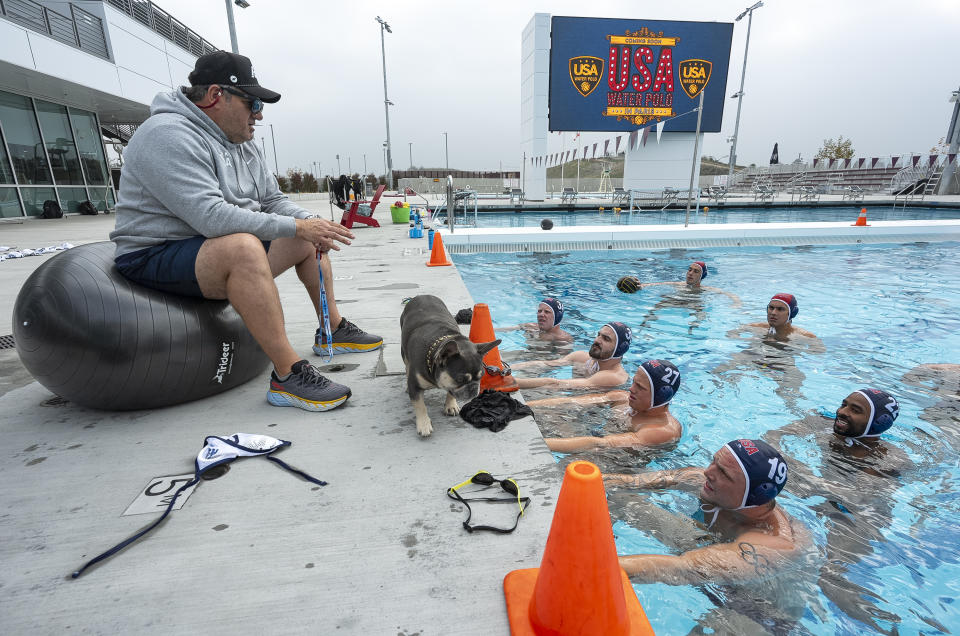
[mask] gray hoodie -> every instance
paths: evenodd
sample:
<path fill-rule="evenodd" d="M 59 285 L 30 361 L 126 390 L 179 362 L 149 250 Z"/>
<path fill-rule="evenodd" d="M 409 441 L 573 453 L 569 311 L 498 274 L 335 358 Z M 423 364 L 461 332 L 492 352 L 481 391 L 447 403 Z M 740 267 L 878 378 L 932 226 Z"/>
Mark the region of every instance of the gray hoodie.
<path fill-rule="evenodd" d="M 117 245 L 116 256 L 162 243 L 200 235 L 211 238 L 238 233 L 250 233 L 263 240 L 296 236 L 295 218 L 303 219 L 313 215 L 292 203 L 280 192 L 275 178 L 268 169 L 259 147 L 253 142 L 235 144 L 229 141 L 221 129 L 180 91 L 157 94 L 151 106 L 151 116 L 136 131 L 125 151 L 116 211 L 116 226 L 110 237 Z"/>

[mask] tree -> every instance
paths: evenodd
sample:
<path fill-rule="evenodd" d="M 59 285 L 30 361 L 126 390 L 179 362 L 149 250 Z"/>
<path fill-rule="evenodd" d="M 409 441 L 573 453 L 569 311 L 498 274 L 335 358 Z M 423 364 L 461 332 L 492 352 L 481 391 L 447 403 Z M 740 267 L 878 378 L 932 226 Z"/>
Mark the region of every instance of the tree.
<path fill-rule="evenodd" d="M 310 193 L 318 192 L 318 183 L 316 177 L 311 173 L 305 173 L 303 176 L 303 182 L 302 184 L 304 192 L 312 192 Z"/>
<path fill-rule="evenodd" d="M 825 139 L 821 147 L 814 158 L 825 160 L 834 159 L 853 159 L 855 152 L 850 139 L 844 139 L 841 134 L 836 140 L 829 139 Z"/>
<path fill-rule="evenodd" d="M 279 189 L 283 192 L 289 192 L 290 188 L 289 183 L 286 177 L 282 176 L 276 176 L 277 180 Z"/>
<path fill-rule="evenodd" d="M 294 192 L 303 192 L 303 173 L 298 170 L 291 169 L 286 173 L 289 180 L 290 190 Z"/>

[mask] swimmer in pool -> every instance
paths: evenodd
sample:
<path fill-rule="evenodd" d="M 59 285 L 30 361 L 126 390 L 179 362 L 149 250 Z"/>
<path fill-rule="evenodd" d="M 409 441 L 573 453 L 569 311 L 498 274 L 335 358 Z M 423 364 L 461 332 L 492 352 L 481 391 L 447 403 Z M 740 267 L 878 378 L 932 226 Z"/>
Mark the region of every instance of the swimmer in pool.
<path fill-rule="evenodd" d="M 745 373 L 756 369 L 777 383 L 775 391 L 791 411 L 799 413 L 796 406 L 798 398 L 802 397 L 800 391 L 806 376 L 797 366 L 795 359 L 798 353 L 820 354 L 825 351 L 823 344 L 812 332 L 793 326 L 792 321 L 799 311 L 797 300 L 793 295 L 781 293 L 773 296 L 767 306 L 767 322 L 747 324 L 728 332 L 727 337 L 735 337 L 745 332 L 761 337 L 751 339 L 747 347 L 733 355 L 729 361 L 713 369 L 714 376 L 728 383 L 735 383 Z"/>
<path fill-rule="evenodd" d="M 632 332 L 628 326 L 619 322 L 610 322 L 601 327 L 593 343 L 588 351 L 576 351 L 555 360 L 521 362 L 513 364 L 513 371 L 539 366 L 554 367 L 573 366 L 574 374 L 582 377 L 567 379 L 551 377 L 516 378 L 519 388 L 553 387 L 566 389 L 573 388 L 613 388 L 623 385 L 629 377 L 622 365 L 622 358 L 629 348 L 632 338 Z"/>
<path fill-rule="evenodd" d="M 540 340 L 558 343 L 569 343 L 573 342 L 573 336 L 559 327 L 564 315 L 564 306 L 559 300 L 552 298 L 544 298 L 538 305 L 536 313 L 537 317 L 537 323 L 524 323 L 511 327 L 502 327 L 495 330 L 499 332 L 506 331 L 524 330 L 528 336 L 534 337 Z"/>
<path fill-rule="evenodd" d="M 902 486 L 901 476 L 912 471 L 913 464 L 902 449 L 881 436 L 892 427 L 899 414 L 900 405 L 892 395 L 880 389 L 864 388 L 846 395 L 833 418 L 812 412 L 803 419 L 763 435 L 774 446 L 796 448 L 811 439 L 818 452 L 804 454 L 803 461 L 788 459 L 793 467 L 791 491 L 801 498 L 827 499 L 811 506 L 826 527 L 826 560 L 820 569 L 819 585 L 823 593 L 847 615 L 878 630 L 877 617 L 896 622 L 899 618 L 882 610 L 873 603 L 872 593 L 847 576 L 847 569 L 874 552 L 874 545 L 887 542 L 885 529 L 890 528 L 897 490 Z M 930 449 L 917 449 L 918 454 L 928 453 Z"/>
<path fill-rule="evenodd" d="M 767 316 L 767 322 L 750 323 L 745 327 L 766 330 L 765 336 L 777 341 L 790 341 L 791 336 L 815 339 L 815 335 L 807 330 L 794 326 L 792 322 L 799 311 L 797 300 L 792 294 L 778 293 L 771 298 L 766 308 Z"/>
<path fill-rule="evenodd" d="M 550 450 L 565 453 L 604 447 L 632 448 L 637 449 L 663 446 L 677 442 L 682 434 L 682 425 L 669 411 L 669 405 L 681 384 L 680 372 L 671 362 L 664 360 L 647 360 L 638 367 L 629 391 L 613 391 L 602 394 L 534 400 L 526 404 L 532 408 L 559 406 L 574 404 L 602 404 L 627 405 L 622 410 L 622 419 L 629 424 L 629 431 L 597 437 L 591 436 L 544 439 Z"/>
<path fill-rule="evenodd" d="M 668 285 L 691 291 L 705 291 L 723 294 L 730 298 L 735 308 L 739 307 L 743 304 L 737 295 L 715 287 L 701 285 L 702 281 L 707 278 L 709 271 L 705 261 L 695 261 L 689 265 L 683 282 L 672 281 L 652 282 L 643 283 L 635 276 L 628 276 L 620 279 L 617 284 L 617 288 L 624 293 L 633 293 L 646 287 Z"/>
<path fill-rule="evenodd" d="M 640 554 L 619 556 L 620 564 L 634 582 L 674 584 L 733 583 L 769 577 L 786 564 L 799 558 L 811 544 L 810 533 L 804 525 L 790 517 L 775 501 L 787 482 L 788 465 L 778 451 L 762 440 L 739 439 L 728 442 L 715 453 L 707 469 L 692 467 L 631 475 L 617 474 L 603 475 L 607 486 L 622 486 L 652 490 L 667 489 L 686 490 L 699 493 L 700 507 L 695 519 L 714 536 L 715 543 L 674 555 Z"/>

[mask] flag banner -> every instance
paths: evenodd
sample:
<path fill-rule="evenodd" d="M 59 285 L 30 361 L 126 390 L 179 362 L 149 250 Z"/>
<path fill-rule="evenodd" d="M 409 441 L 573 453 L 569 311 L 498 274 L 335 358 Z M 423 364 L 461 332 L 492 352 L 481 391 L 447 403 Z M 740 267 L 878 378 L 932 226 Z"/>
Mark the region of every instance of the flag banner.
<path fill-rule="evenodd" d="M 628 147 L 630 151 L 634 150 L 636 146 L 637 137 L 639 132 L 635 130 L 629 133 L 628 140 Z"/>
<path fill-rule="evenodd" d="M 892 157 L 891 159 L 891 163 L 890 167 L 892 168 L 896 167 L 897 161 L 901 158 L 899 157 Z"/>
<path fill-rule="evenodd" d="M 871 169 L 874 168 L 879 160 L 879 158 L 873 157 L 871 161 Z"/>
<path fill-rule="evenodd" d="M 916 167 L 921 157 L 918 155 L 912 157 L 912 164 L 914 168 Z"/>
<path fill-rule="evenodd" d="M 658 145 L 660 143 L 660 139 L 663 132 L 666 121 L 662 121 L 658 123 L 657 123 L 656 127 L 657 141 Z"/>
<path fill-rule="evenodd" d="M 774 144 L 770 160 L 770 165 L 774 165 L 779 164 L 778 142 Z"/>

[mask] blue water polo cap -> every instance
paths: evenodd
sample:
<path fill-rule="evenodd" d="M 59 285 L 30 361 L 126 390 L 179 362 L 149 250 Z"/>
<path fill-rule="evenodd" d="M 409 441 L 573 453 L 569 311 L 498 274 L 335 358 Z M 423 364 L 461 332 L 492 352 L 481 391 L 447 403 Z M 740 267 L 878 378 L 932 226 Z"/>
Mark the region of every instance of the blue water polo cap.
<path fill-rule="evenodd" d="M 668 361 L 654 359 L 643 362 L 639 368 L 646 375 L 651 388 L 651 401 L 650 408 L 660 407 L 668 403 L 672 400 L 680 386 L 681 382 L 680 372 L 674 364 Z"/>
<path fill-rule="evenodd" d="M 559 325 L 562 320 L 564 312 L 563 304 L 559 300 L 552 298 L 545 298 L 539 303 L 547 306 L 553 314 L 554 318 L 553 326 Z"/>
<path fill-rule="evenodd" d="M 790 321 L 797 316 L 799 310 L 796 299 L 792 294 L 782 293 L 778 293 L 773 296 L 770 302 L 780 302 L 784 304 L 788 307 L 790 314 L 789 313 Z"/>
<path fill-rule="evenodd" d="M 612 358 L 621 358 L 628 350 L 632 340 L 632 331 L 628 326 L 621 322 L 609 322 L 604 325 L 610 327 L 615 333 L 616 343 Z"/>
<path fill-rule="evenodd" d="M 708 271 L 706 263 L 702 261 L 695 261 L 692 263 L 700 267 L 701 273 L 701 281 L 705 279 L 708 275 Z"/>
<path fill-rule="evenodd" d="M 778 451 L 762 440 L 739 439 L 728 442 L 725 446 L 732 452 L 746 479 L 746 486 L 741 504 L 737 509 L 756 507 L 767 503 L 775 498 L 782 490 L 787 482 L 788 466 Z"/>
<path fill-rule="evenodd" d="M 865 397 L 870 405 L 870 416 L 863 433 L 854 437 L 877 437 L 891 427 L 899 414 L 899 403 L 895 398 L 886 392 L 878 389 L 864 388 L 855 392 Z"/>

